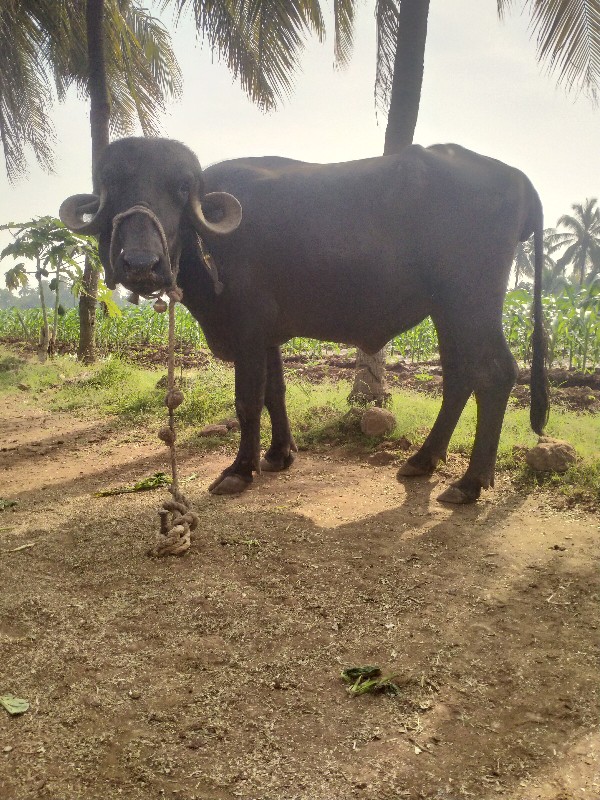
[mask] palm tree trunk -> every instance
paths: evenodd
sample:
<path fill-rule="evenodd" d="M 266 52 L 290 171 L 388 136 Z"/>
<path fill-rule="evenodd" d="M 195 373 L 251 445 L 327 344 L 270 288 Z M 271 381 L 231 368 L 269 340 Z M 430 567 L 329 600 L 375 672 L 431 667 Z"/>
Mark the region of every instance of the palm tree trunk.
<path fill-rule="evenodd" d="M 384 155 L 398 154 L 403 148 L 412 144 L 418 116 L 424 69 L 424 57 L 427 33 L 427 26 L 430 0 L 401 0 L 399 13 L 394 70 L 385 138 Z"/>
<path fill-rule="evenodd" d="M 384 155 L 396 154 L 412 143 L 418 116 L 423 75 L 428 16 L 430 0 L 401 0 L 399 14 L 393 77 L 384 148 Z M 374 403 L 379 406 L 384 402 L 386 394 L 385 383 L 385 370 L 386 348 L 372 356 L 358 349 L 354 381 L 349 398 L 349 402 Z"/>
<path fill-rule="evenodd" d="M 110 109 L 107 90 L 103 32 L 104 0 L 86 0 L 86 18 L 88 61 L 88 89 L 90 97 L 90 127 L 91 125 L 93 188 L 97 191 L 95 171 L 99 158 L 109 142 L 109 123 Z M 86 259 L 79 302 L 80 333 L 78 351 L 78 358 L 86 363 L 92 363 L 95 359 L 95 314 L 97 301 L 98 273 L 94 270 L 90 261 Z"/>

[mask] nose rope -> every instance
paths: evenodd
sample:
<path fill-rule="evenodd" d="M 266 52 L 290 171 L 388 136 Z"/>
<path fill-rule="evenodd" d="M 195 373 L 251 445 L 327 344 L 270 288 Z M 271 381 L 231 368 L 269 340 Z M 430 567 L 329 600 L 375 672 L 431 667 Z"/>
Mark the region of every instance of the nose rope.
<path fill-rule="evenodd" d="M 182 292 L 176 285 L 178 262 L 173 269 L 166 236 L 161 222 L 151 209 L 144 205 L 135 205 L 113 218 L 110 248 L 110 262 L 114 272 L 114 264 L 120 252 L 118 240 L 118 231 L 123 220 L 135 214 L 143 214 L 151 220 L 158 232 L 171 277 L 171 285 L 148 296 L 158 298 L 154 306 L 157 312 L 164 311 L 166 307 L 160 296 L 165 293 L 169 298 L 169 326 L 167 392 L 165 403 L 168 409 L 168 425 L 159 431 L 158 436 L 170 449 L 172 480 L 170 488 L 171 498 L 164 501 L 158 513 L 160 517 L 160 532 L 149 554 L 158 557 L 168 555 L 181 555 L 189 549 L 193 533 L 199 523 L 199 516 L 191 510 L 190 502 L 179 489 L 178 470 L 176 451 L 175 409 L 184 401 L 183 393 L 175 386 L 175 304 L 182 299 Z"/>
<path fill-rule="evenodd" d="M 142 214 L 148 217 L 154 225 L 158 232 L 164 254 L 172 281 L 171 289 L 175 288 L 178 265 L 173 269 L 170 257 L 168 245 L 164 229 L 160 220 L 152 210 L 144 205 L 139 204 L 133 206 L 117 215 L 113 218 L 110 248 L 110 264 L 114 275 L 115 267 L 115 262 L 120 252 L 118 240 L 118 233 L 121 223 L 127 218 L 135 214 Z M 159 295 L 154 294 L 149 296 L 159 296 L 164 292 L 160 291 Z"/>
<path fill-rule="evenodd" d="M 138 203 L 113 218 L 109 257 L 111 268 L 114 274 L 116 260 L 120 252 L 118 237 L 119 228 L 124 219 L 138 213 L 147 216 L 157 229 L 169 271 L 172 278 L 172 285 L 166 290 L 160 290 L 144 297 L 158 297 L 165 292 L 176 288 L 176 280 L 179 266 L 177 262 L 174 268 L 171 260 L 166 235 L 160 219 L 149 207 Z M 224 287 L 219 278 L 217 266 L 212 256 L 206 247 L 200 235 L 196 231 L 196 236 L 199 252 L 204 265 L 213 283 L 215 294 L 220 295 Z M 140 297 L 136 292 L 135 297 Z M 137 303 L 137 299 L 132 301 Z"/>

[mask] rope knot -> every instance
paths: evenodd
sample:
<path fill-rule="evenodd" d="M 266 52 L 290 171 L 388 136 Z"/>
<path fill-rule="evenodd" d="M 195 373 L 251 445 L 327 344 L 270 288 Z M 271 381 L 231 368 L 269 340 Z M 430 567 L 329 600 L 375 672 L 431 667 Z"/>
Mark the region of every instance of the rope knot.
<path fill-rule="evenodd" d="M 154 545 L 149 554 L 156 557 L 161 557 L 167 555 L 181 555 L 187 551 L 191 545 L 192 535 L 199 523 L 199 516 L 189 508 L 189 501 L 178 491 L 171 500 L 166 500 L 158 513 L 160 517 L 160 533 Z"/>

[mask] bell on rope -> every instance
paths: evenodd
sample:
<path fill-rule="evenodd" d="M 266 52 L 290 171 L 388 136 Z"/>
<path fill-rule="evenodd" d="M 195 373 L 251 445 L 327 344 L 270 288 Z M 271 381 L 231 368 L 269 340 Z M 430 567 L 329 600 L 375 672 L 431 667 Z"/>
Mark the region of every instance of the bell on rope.
<path fill-rule="evenodd" d="M 171 412 L 184 402 L 184 395 L 182 391 L 177 389 L 171 389 L 167 394 L 165 398 L 165 404 Z"/>
<path fill-rule="evenodd" d="M 176 437 L 175 431 L 168 427 L 164 427 L 159 430 L 158 434 L 158 438 L 162 440 L 166 444 L 170 446 L 174 444 Z"/>
<path fill-rule="evenodd" d="M 166 301 L 162 298 L 158 298 L 153 304 L 153 308 L 156 313 L 163 313 L 167 311 L 168 306 Z"/>

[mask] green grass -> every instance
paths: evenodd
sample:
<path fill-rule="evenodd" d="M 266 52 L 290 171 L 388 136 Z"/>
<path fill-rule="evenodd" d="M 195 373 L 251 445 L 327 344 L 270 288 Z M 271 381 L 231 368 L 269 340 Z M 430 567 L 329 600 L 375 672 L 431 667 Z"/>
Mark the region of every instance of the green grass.
<path fill-rule="evenodd" d="M 157 387 L 158 380 L 164 377 L 164 371 L 139 368 L 116 358 L 109 358 L 91 367 L 82 366 L 69 357 L 59 357 L 42 365 L 22 359 L 0 347 L 0 392 L 21 392 L 19 384 L 28 386 L 27 397 L 46 408 L 93 415 L 114 415 L 128 424 L 157 425 L 167 417 L 164 403 L 165 389 Z M 506 414 L 498 455 L 498 469 L 511 470 L 516 480 L 526 488 L 540 482 L 573 498 L 600 500 L 600 416 L 591 414 L 580 414 L 553 408 L 547 430 L 548 435 L 571 442 L 581 460 L 563 476 L 551 476 L 540 481 L 523 465 L 522 448 L 534 446 L 537 438 L 529 428 L 529 409 L 516 408 L 511 402 Z M 287 405 L 295 440 L 300 447 L 318 449 L 333 445 L 369 451 L 380 441 L 362 435 L 359 424 L 360 414 L 350 412 L 347 400 L 351 385 L 347 382 L 324 381 L 316 385 L 293 377 L 288 382 Z M 223 439 L 204 439 L 197 435 L 201 427 L 235 415 L 233 369 L 215 360 L 206 369 L 185 371 L 180 377 L 186 398 L 176 413 L 181 442 L 205 448 L 224 445 Z M 393 391 L 390 407 L 398 423 L 389 439 L 407 438 L 415 447 L 423 442 L 437 415 L 441 399 L 411 391 Z M 476 422 L 475 401 L 469 400 L 450 443 L 450 452 L 468 455 L 472 446 Z M 269 445 L 270 431 L 265 411 L 262 428 L 262 445 Z M 240 434 L 227 437 L 227 445 L 234 451 Z"/>
<path fill-rule="evenodd" d="M 24 391 L 19 386 L 27 387 L 28 392 L 35 394 L 58 386 L 66 380 L 81 373 L 82 367 L 73 358 L 67 357 L 58 358 L 43 365 L 26 360 L 0 347 L 0 391 Z"/>

